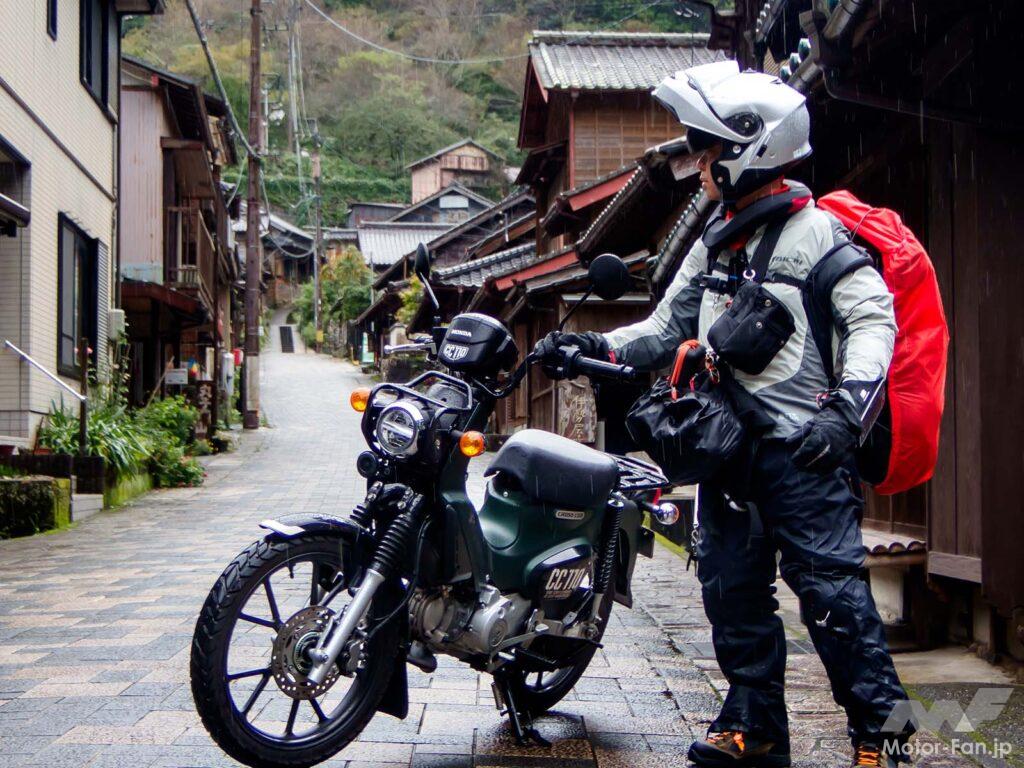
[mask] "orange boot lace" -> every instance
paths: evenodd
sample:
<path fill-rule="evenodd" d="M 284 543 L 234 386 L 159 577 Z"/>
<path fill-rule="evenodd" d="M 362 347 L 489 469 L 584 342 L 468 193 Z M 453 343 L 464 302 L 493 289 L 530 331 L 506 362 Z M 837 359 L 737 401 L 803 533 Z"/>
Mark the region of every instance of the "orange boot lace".
<path fill-rule="evenodd" d="M 880 749 L 872 744 L 862 744 L 857 747 L 855 754 L 855 766 L 872 766 L 877 767 L 882 766 Z"/>
<path fill-rule="evenodd" d="M 708 735 L 707 741 L 716 746 L 723 746 L 731 742 L 735 743 L 741 753 L 745 750 L 744 735 L 742 732 L 728 730 L 714 733 Z"/>

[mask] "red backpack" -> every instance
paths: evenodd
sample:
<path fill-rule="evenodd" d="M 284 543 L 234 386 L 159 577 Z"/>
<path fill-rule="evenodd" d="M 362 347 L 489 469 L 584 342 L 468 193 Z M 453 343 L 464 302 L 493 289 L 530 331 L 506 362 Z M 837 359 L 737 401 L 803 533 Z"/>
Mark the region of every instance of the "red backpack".
<path fill-rule="evenodd" d="M 843 189 L 826 195 L 817 201 L 818 207 L 838 218 L 850 232 L 855 243 L 865 247 L 894 297 L 895 317 L 898 329 L 893 358 L 888 372 L 886 408 L 863 445 L 858 460 L 864 480 L 874 485 L 875 492 L 888 495 L 905 491 L 931 478 L 936 464 L 940 423 L 944 406 L 944 390 L 949 336 L 934 267 L 921 243 L 892 210 L 871 207 Z M 848 253 L 855 250 L 847 246 L 845 255 L 831 260 L 828 283 L 814 286 L 827 307 L 836 279 L 864 264 Z M 823 358 L 831 361 L 831 334 L 814 333 L 816 342 L 828 341 Z"/>

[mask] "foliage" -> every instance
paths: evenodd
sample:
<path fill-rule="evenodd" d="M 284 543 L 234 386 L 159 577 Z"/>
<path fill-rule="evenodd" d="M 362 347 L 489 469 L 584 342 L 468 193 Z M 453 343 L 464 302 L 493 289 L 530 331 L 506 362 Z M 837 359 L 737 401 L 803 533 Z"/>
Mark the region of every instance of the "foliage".
<path fill-rule="evenodd" d="M 414 276 L 407 287 L 401 290 L 399 294 L 401 305 L 396 314 L 397 320 L 401 323 L 407 325 L 411 322 L 421 304 L 424 291 L 423 285 L 418 278 Z"/>
<path fill-rule="evenodd" d="M 321 286 L 321 305 L 323 313 L 323 324 L 325 328 L 331 324 L 343 324 L 356 318 L 369 306 L 373 273 L 365 264 L 363 257 L 357 249 L 348 245 L 341 254 L 323 267 L 320 274 Z M 314 308 L 314 285 L 310 282 L 303 285 L 296 299 L 293 314 L 300 329 L 300 334 L 307 345 L 312 345 L 315 341 Z"/>
<path fill-rule="evenodd" d="M 183 395 L 176 395 L 159 400 L 154 400 L 136 413 L 137 423 L 154 438 L 160 437 L 160 432 L 171 436 L 178 445 L 187 445 L 192 439 L 193 431 L 199 419 L 199 411 L 187 401 Z"/>
<path fill-rule="evenodd" d="M 125 409 L 120 405 L 103 404 L 89 411 L 87 423 L 88 440 L 87 445 L 87 454 L 102 457 L 109 469 L 119 476 L 136 473 L 144 466 L 149 450 L 147 435 Z M 56 453 L 74 454 L 78 451 L 79 417 L 76 411 L 64 408 L 63 404 L 58 408 L 54 403 L 38 433 L 37 442 L 40 447 L 48 448 Z"/>
<path fill-rule="evenodd" d="M 58 527 L 66 526 L 70 521 L 70 485 L 67 479 L 33 478 L 0 479 L 0 539 L 29 535 Z"/>
<path fill-rule="evenodd" d="M 194 457 L 186 455 L 185 450 L 182 446 L 171 443 L 164 443 L 156 447 L 151 458 L 151 471 L 158 487 L 167 487 L 196 486 L 201 484 L 205 475 L 204 470 Z"/>

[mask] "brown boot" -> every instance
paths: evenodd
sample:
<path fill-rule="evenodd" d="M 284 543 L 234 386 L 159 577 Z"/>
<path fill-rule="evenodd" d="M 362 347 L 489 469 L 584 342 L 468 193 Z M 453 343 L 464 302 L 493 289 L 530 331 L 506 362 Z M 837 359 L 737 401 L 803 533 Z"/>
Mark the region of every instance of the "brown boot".
<path fill-rule="evenodd" d="M 788 748 L 776 744 L 739 731 L 728 730 L 720 732 L 710 732 L 704 740 L 694 742 L 689 749 L 687 758 L 698 766 L 713 768 L 724 766 L 758 766 L 758 768 L 785 768 L 790 766 L 790 757 Z"/>

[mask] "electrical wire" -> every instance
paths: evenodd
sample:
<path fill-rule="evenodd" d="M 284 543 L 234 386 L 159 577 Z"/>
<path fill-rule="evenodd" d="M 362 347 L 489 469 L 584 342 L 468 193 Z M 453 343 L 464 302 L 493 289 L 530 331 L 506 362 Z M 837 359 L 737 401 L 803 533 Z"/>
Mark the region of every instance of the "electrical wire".
<path fill-rule="evenodd" d="M 262 160 L 261 155 L 255 151 L 248 141 L 238 122 L 224 86 L 217 66 L 209 47 L 209 43 L 192 0 L 185 0 L 185 2 L 216 86 L 219 93 L 225 104 L 234 131 L 247 152 L 259 162 Z"/>
<path fill-rule="evenodd" d="M 530 52 L 500 57 L 488 57 L 469 59 L 443 59 L 432 57 L 421 56 L 396 49 L 386 47 L 364 37 L 343 26 L 310 0 L 303 0 L 311 9 L 330 24 L 345 34 L 363 44 L 378 51 L 421 63 L 456 65 L 467 65 L 497 63 L 524 59 L 530 56 Z M 653 2 L 643 5 L 634 12 L 607 26 L 615 27 L 633 18 L 648 9 L 669 2 L 669 0 L 653 0 Z M 567 41 L 570 44 L 586 39 L 585 34 L 574 40 Z"/>

